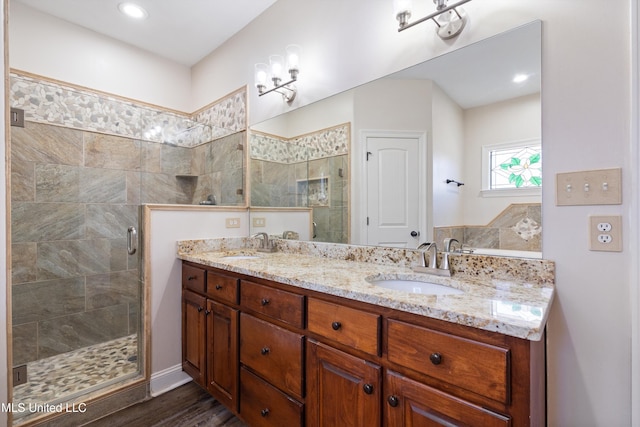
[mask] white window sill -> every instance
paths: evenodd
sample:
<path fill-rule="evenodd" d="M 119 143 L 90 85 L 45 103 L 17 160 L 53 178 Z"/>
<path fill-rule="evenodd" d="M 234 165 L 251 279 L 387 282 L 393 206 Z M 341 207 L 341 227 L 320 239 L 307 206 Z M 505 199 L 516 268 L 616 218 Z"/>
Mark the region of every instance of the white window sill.
<path fill-rule="evenodd" d="M 523 188 L 487 190 L 481 190 L 480 194 L 482 198 L 483 197 L 524 197 L 541 196 L 543 190 L 539 187 L 535 188 Z"/>

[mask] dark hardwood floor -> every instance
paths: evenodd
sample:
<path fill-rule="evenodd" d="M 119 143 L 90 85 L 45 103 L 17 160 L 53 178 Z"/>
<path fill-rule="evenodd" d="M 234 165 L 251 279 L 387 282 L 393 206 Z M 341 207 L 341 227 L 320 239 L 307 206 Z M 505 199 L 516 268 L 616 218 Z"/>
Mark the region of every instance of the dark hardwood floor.
<path fill-rule="evenodd" d="M 144 402 L 143 402 L 86 425 L 90 427 L 113 427 L 117 426 L 140 427 L 248 427 L 195 383 L 191 382 L 180 387 Z"/>

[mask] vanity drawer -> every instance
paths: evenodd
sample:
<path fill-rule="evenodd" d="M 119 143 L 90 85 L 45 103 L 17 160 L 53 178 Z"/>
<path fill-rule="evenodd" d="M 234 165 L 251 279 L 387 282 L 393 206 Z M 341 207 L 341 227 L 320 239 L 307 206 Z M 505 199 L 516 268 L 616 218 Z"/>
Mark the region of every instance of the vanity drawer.
<path fill-rule="evenodd" d="M 244 368 L 241 368 L 240 378 L 241 388 L 240 414 L 244 420 L 248 425 L 257 427 L 270 426 L 279 427 L 284 426 L 291 427 L 302 426 L 304 421 L 303 414 L 303 404 L 291 398 Z"/>
<path fill-rule="evenodd" d="M 207 271 L 207 296 L 220 302 L 225 302 L 233 304 L 237 304 L 238 302 L 239 279 L 214 272 L 210 271 Z"/>
<path fill-rule="evenodd" d="M 248 281 L 242 280 L 241 285 L 241 306 L 300 328 L 304 328 L 304 296 L 258 284 Z"/>
<path fill-rule="evenodd" d="M 309 331 L 354 348 L 375 355 L 380 355 L 380 331 L 381 317 L 375 314 L 316 299 L 309 297 L 307 310 L 308 322 L 307 327 Z"/>
<path fill-rule="evenodd" d="M 304 335 L 297 334 L 244 313 L 242 313 L 240 323 L 240 361 L 263 378 L 282 390 L 299 398 L 303 397 L 303 374 L 304 364 L 303 359 Z"/>
<path fill-rule="evenodd" d="M 507 349 L 471 340 L 389 319 L 388 324 L 388 357 L 390 361 L 478 394 L 506 404 L 510 404 L 510 353 Z"/>
<path fill-rule="evenodd" d="M 204 269 L 184 264 L 183 263 L 182 270 L 182 287 L 197 292 L 201 293 L 205 293 L 206 276 L 206 272 Z"/>

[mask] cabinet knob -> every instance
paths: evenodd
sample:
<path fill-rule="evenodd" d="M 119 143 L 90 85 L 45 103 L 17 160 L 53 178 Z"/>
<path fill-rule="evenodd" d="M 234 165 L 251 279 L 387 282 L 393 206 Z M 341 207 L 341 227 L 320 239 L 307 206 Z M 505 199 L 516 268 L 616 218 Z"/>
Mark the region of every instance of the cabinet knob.
<path fill-rule="evenodd" d="M 270 299 L 264 298 L 261 301 L 261 305 L 264 306 L 268 305 L 270 301 L 268 300 Z"/>
<path fill-rule="evenodd" d="M 188 276 L 187 280 L 190 281 L 196 280 L 197 278 L 197 276 Z"/>
<path fill-rule="evenodd" d="M 341 322 L 335 321 L 331 324 L 333 330 L 339 330 L 341 327 Z"/>
<path fill-rule="evenodd" d="M 388 404 L 392 407 L 397 407 L 399 403 L 399 400 L 397 396 L 391 395 L 389 395 L 387 400 Z"/>
<path fill-rule="evenodd" d="M 364 392 L 369 395 L 373 393 L 374 389 L 373 385 L 368 383 L 365 383 L 363 387 Z"/>
<path fill-rule="evenodd" d="M 268 408 L 265 408 L 261 410 L 261 413 L 260 411 L 262 417 L 266 417 L 268 416 L 270 412 Z"/>
<path fill-rule="evenodd" d="M 222 289 L 222 285 L 218 284 L 216 284 L 215 287 L 216 290 L 218 290 Z"/>
<path fill-rule="evenodd" d="M 198 313 L 199 312 L 203 312 L 202 311 L 204 308 L 200 306 L 197 308 Z"/>
<path fill-rule="evenodd" d="M 429 358 L 431 362 L 433 365 L 437 365 L 441 364 L 442 360 L 442 356 L 440 353 L 434 352 L 436 353 L 432 353 Z"/>
<path fill-rule="evenodd" d="M 267 355 L 270 351 L 269 347 L 263 347 L 261 350 L 261 354 L 263 355 Z"/>
<path fill-rule="evenodd" d="M 205 315 L 209 315 L 211 312 L 211 310 L 205 310 Z"/>

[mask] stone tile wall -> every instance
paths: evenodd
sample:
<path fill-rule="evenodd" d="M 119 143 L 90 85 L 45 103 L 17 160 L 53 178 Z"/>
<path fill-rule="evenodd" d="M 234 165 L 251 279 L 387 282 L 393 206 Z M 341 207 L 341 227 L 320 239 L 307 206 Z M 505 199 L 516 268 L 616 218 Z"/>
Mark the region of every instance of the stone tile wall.
<path fill-rule="evenodd" d="M 445 238 L 451 237 L 455 238 L 462 243 L 471 247 L 540 252 L 541 248 L 542 223 L 541 218 L 541 204 L 512 204 L 502 212 L 489 224 L 485 226 L 434 227 L 434 239 L 440 248 Z"/>
<path fill-rule="evenodd" d="M 140 175 L 144 169 L 143 144 L 138 141 L 27 121 L 24 128 L 12 128 L 11 154 L 12 158 L 11 188 L 13 357 L 16 365 L 138 332 L 140 305 L 139 261 L 137 255 L 129 256 L 126 250 L 126 232 L 128 225 L 138 226 L 139 187 Z"/>
<path fill-rule="evenodd" d="M 214 193 L 219 204 L 243 205 L 244 196 L 236 191 L 243 188 L 243 149 L 246 132 L 241 132 L 192 148 L 174 146 L 26 121 L 25 128 L 12 127 L 12 285 L 12 303 L 15 365 L 20 364 L 138 332 L 140 286 L 138 282 L 138 255 L 128 256 L 126 249 L 126 232 L 128 225 L 138 226 L 139 205 L 145 203 L 194 204 Z"/>
<path fill-rule="evenodd" d="M 268 207 L 306 207 L 311 205 L 313 212 L 313 220 L 317 224 L 315 241 L 343 243 L 348 243 L 349 235 L 349 169 L 348 149 L 350 138 L 350 124 L 344 124 L 289 139 L 252 131 L 250 138 L 251 176 L 251 206 Z M 316 179 L 322 176 L 329 178 L 329 206 L 315 206 L 309 202 L 308 194 L 298 186 L 298 182 Z"/>

